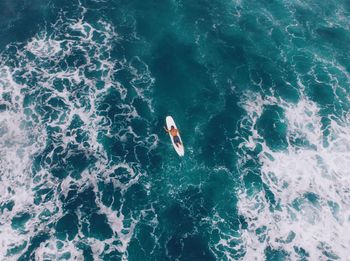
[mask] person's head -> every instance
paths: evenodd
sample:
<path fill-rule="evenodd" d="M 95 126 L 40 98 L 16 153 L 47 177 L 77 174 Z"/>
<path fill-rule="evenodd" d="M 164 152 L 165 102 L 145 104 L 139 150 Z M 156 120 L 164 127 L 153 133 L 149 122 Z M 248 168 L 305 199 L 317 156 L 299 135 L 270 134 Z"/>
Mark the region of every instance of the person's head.
<path fill-rule="evenodd" d="M 171 129 L 174 129 L 174 126 L 171 126 Z"/>

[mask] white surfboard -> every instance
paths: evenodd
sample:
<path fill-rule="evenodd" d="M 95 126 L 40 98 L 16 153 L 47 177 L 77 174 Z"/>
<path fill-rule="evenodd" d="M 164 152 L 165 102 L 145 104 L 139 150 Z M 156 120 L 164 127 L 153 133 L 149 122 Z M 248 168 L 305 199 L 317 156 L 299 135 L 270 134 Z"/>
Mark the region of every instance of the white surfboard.
<path fill-rule="evenodd" d="M 172 135 L 169 133 L 170 138 L 173 146 L 175 150 L 179 156 L 184 156 L 184 148 L 183 143 L 181 137 L 179 132 L 178 135 L 178 136 L 182 144 L 183 145 L 179 145 L 179 147 L 176 146 L 173 139 Z M 172 125 L 173 126 L 177 129 L 177 127 L 172 117 L 167 115 L 166 120 L 167 129 L 170 130 Z"/>

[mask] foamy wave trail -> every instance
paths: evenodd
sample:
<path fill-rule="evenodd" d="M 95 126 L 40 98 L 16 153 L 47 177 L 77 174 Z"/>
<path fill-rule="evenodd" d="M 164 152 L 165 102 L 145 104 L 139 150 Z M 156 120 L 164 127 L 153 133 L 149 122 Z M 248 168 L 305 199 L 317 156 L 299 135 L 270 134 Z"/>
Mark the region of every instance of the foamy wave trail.
<path fill-rule="evenodd" d="M 108 21 L 101 17 L 86 19 L 90 12 L 79 3 L 74 10 L 63 10 L 55 23 L 47 26 L 27 42 L 9 44 L 2 53 L 0 59 L 0 168 L 1 172 L 0 199 L 1 223 L 0 260 L 80 260 L 84 258 L 103 259 L 127 259 L 128 253 L 127 249 L 137 224 L 143 219 L 154 220 L 153 207 L 144 200 L 134 198 L 135 194 L 146 198 L 150 185 L 143 181 L 146 172 L 141 168 L 140 157 L 147 164 L 147 154 L 157 146 L 158 137 L 150 132 L 150 112 L 153 108 L 150 96 L 153 80 L 146 64 L 138 57 L 116 60 L 110 56 L 119 40 L 116 28 Z"/>
<path fill-rule="evenodd" d="M 245 43 L 241 55 L 243 61 L 236 69 L 233 91 L 240 97 L 239 105 L 244 111 L 236 129 L 237 153 L 238 157 L 237 166 L 241 182 L 237 195 L 238 199 L 237 208 L 244 221 L 240 233 L 240 251 L 246 260 L 348 260 L 350 240 L 349 226 L 350 208 L 349 194 L 350 126 L 349 116 L 350 102 L 349 90 L 350 79 L 348 63 L 349 54 L 343 44 L 343 40 L 348 38 L 349 23 L 343 16 L 348 13 L 348 5 L 335 1 L 320 2 L 312 1 L 279 1 L 271 3 L 237 1 L 237 20 L 232 26 L 244 32 L 248 37 L 239 35 L 238 39 Z M 333 10 L 329 14 L 324 10 Z"/>
<path fill-rule="evenodd" d="M 350 145 L 350 120 L 346 117 L 337 117 L 333 115 L 326 117 L 321 117 L 320 106 L 305 96 L 296 104 L 292 104 L 275 97 L 267 97 L 263 99 L 260 94 L 248 93 L 242 100 L 241 104 L 248 114 L 241 122 L 241 128 L 249 133 L 241 144 L 241 173 L 243 177 L 242 181 L 245 185 L 240 194 L 239 211 L 246 219 L 249 228 L 241 234 L 245 242 L 247 257 L 258 259 L 262 256 L 267 255 L 283 258 L 289 257 L 293 260 L 306 259 L 314 260 L 333 259 L 347 260 L 350 238 L 348 228 L 350 213 L 350 196 L 349 191 L 350 173 L 348 167 L 350 157 L 349 153 Z M 323 127 L 326 119 L 328 123 L 327 128 Z M 275 134 L 265 133 L 274 130 Z M 275 140 L 267 139 L 274 136 Z"/>

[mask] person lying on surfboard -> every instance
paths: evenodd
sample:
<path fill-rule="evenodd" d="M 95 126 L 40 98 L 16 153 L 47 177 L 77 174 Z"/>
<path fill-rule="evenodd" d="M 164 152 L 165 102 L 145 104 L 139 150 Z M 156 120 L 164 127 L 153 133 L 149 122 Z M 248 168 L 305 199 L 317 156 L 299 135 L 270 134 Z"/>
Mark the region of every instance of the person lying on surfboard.
<path fill-rule="evenodd" d="M 182 144 L 178 135 L 177 135 L 179 132 L 177 128 L 176 130 L 174 126 L 171 126 L 171 128 L 169 131 L 164 125 L 164 128 L 166 132 L 171 134 L 173 138 L 173 140 L 176 146 L 179 147 L 179 145 L 183 145 Z"/>

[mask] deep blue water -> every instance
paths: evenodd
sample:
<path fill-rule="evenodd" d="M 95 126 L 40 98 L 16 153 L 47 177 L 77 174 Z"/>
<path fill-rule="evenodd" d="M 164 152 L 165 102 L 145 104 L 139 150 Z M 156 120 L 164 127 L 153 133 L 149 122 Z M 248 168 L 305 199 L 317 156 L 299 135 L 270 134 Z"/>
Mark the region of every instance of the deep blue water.
<path fill-rule="evenodd" d="M 347 0 L 307 1 L 261 0 L 257 1 L 237 0 L 230 1 L 134 0 L 68 0 L 54 1 L 2 0 L 0 6 L 0 260 L 320 260 L 347 260 L 350 247 L 350 210 L 350 54 L 348 47 L 350 36 L 350 4 Z M 163 129 L 166 115 L 173 115 L 185 146 L 185 157 L 178 157 Z"/>

